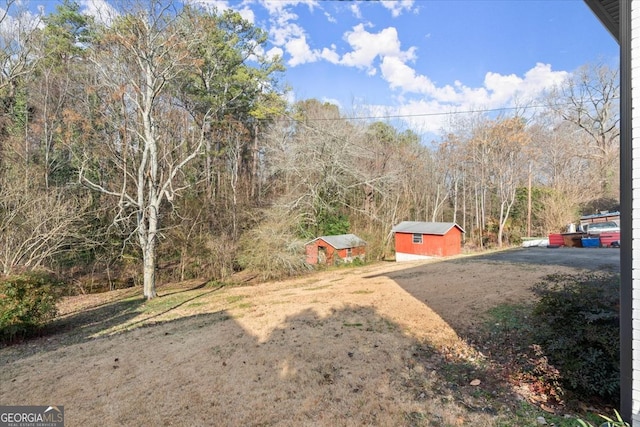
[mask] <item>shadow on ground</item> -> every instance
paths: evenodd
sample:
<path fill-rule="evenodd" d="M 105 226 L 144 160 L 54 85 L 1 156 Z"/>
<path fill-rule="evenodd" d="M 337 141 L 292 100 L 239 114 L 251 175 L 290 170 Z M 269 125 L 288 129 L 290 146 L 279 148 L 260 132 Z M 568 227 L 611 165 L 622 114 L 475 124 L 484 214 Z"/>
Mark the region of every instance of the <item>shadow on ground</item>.
<path fill-rule="evenodd" d="M 161 316 L 185 304 L 219 290 L 221 287 L 216 287 L 179 302 L 167 304 L 166 308 L 137 322 L 130 322 L 134 318 L 140 316 L 146 300 L 137 290 L 135 294 L 117 300 L 97 303 L 90 306 L 75 310 L 58 317 L 41 330 L 37 332 L 37 336 L 8 344 L 0 343 L 0 364 L 6 363 L 8 359 L 20 358 L 44 350 L 51 351 L 63 346 L 85 342 L 93 339 L 105 331 L 117 329 L 125 326 L 129 329 L 142 322 L 148 322 L 153 319 Z M 169 293 L 161 294 L 156 301 L 161 301 L 181 293 L 198 290 L 204 288 L 205 284 L 199 284 L 191 287 L 179 290 L 174 290 Z M 32 351 L 23 351 L 30 348 Z"/>
<path fill-rule="evenodd" d="M 383 426 L 536 425 L 536 413 L 528 409 L 522 422 L 522 403 L 491 363 L 452 356 L 450 352 L 407 334 L 403 326 L 369 306 L 346 304 L 326 315 L 305 307 L 275 324 L 265 325 L 257 308 L 251 306 L 239 311 L 221 311 L 145 326 L 101 339 L 93 339 L 96 334 L 130 322 L 145 302 L 140 296 L 73 313 L 55 324 L 52 335 L 0 350 L 0 402 L 15 404 L 63 403 L 70 425 L 218 425 L 222 426 L 377 425 Z M 480 309 L 484 295 L 501 291 L 500 299 L 521 298 L 526 289 L 515 289 L 512 296 L 502 282 L 501 258 L 490 258 L 490 274 L 483 275 L 481 284 L 475 276 L 476 265 L 488 262 L 480 257 L 422 265 L 366 278 L 389 277 L 415 299 L 436 313 L 463 338 L 474 322 L 473 313 Z M 523 277 L 540 272 L 544 259 L 517 270 Z M 182 300 L 166 306 L 164 314 L 188 302 Z M 201 289 L 189 302 L 219 289 Z M 278 311 L 279 305 L 259 308 Z"/>
<path fill-rule="evenodd" d="M 492 373 L 499 376 L 492 379 L 504 382 L 508 377 L 522 395 L 549 411 L 556 409 L 562 410 L 562 401 L 568 403 L 569 396 L 562 397 L 557 377 L 549 374 L 555 370 L 544 357 L 544 353 L 536 354 L 535 349 L 530 348 L 531 337 L 510 327 L 509 322 L 518 322 L 517 318 L 503 318 L 505 324 L 487 324 L 487 310 L 512 305 L 509 310 L 520 310 L 519 305 L 534 301 L 532 287 L 544 280 L 547 275 L 555 273 L 579 274 L 587 272 L 620 273 L 619 249 L 609 248 L 530 248 L 503 251 L 490 254 L 441 261 L 368 277 L 373 279 L 382 275 L 392 280 L 413 297 L 435 311 L 464 340 L 478 351 L 488 356 L 488 366 L 494 366 L 484 374 Z M 522 371 L 523 366 L 533 371 Z"/>
<path fill-rule="evenodd" d="M 511 407 L 514 397 L 490 382 L 490 373 L 471 363 L 450 361 L 435 348 L 410 338 L 394 323 L 367 307 L 349 306 L 325 316 L 308 309 L 288 317 L 264 338 L 259 338 L 248 324 L 224 311 L 167 322 L 102 339 L 47 349 L 4 366 L 0 378 L 4 385 L 0 391 L 0 401 L 15 404 L 55 401 L 64 405 L 69 425 L 118 425 L 194 425 L 247 426 L 270 425 L 292 426 L 307 425 L 380 425 L 417 426 L 494 425 L 495 420 L 512 418 Z M 127 314 L 116 315 L 117 309 L 130 310 L 134 303 L 100 308 L 110 314 L 108 322 L 124 321 Z M 470 381 L 482 378 L 483 385 L 471 386 Z"/>

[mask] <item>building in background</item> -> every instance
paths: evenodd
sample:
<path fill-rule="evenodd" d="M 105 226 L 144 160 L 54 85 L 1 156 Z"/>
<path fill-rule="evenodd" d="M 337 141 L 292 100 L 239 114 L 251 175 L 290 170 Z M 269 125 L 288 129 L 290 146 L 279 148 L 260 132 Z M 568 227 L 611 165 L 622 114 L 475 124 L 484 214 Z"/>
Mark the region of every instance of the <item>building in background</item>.
<path fill-rule="evenodd" d="M 306 258 L 306 262 L 313 265 L 332 265 L 344 262 L 353 262 L 356 258 L 364 261 L 366 253 L 366 242 L 354 234 L 342 234 L 344 235 L 325 236 L 321 236 L 305 244 Z"/>
<path fill-rule="evenodd" d="M 456 255 L 461 253 L 463 229 L 455 223 L 447 222 L 430 222 L 404 221 L 392 228 L 395 238 L 395 245 L 396 261 L 406 261 L 449 256 Z"/>

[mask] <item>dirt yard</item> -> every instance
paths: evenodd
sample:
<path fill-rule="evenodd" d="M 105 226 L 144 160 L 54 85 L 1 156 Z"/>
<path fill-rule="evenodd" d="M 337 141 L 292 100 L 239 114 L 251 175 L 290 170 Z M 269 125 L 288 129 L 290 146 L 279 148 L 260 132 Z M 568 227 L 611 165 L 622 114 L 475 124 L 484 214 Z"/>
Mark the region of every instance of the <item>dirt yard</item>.
<path fill-rule="evenodd" d="M 334 269 L 291 280 L 248 286 L 219 287 L 193 282 L 160 287 L 159 298 L 145 303 L 138 288 L 69 298 L 60 304 L 60 317 L 47 336 L 0 349 L 0 405 L 64 405 L 66 426 L 356 426 L 365 425 L 392 426 L 414 425 L 451 426 L 463 425 L 486 426 L 509 425 L 511 402 L 522 399 L 515 390 L 496 382 L 488 370 L 491 361 L 465 339 L 481 321 L 486 310 L 502 303 L 531 299 L 530 287 L 548 273 L 575 272 L 577 268 L 551 264 L 516 264 L 495 259 L 464 257 L 437 262 L 381 263 L 362 267 Z"/>

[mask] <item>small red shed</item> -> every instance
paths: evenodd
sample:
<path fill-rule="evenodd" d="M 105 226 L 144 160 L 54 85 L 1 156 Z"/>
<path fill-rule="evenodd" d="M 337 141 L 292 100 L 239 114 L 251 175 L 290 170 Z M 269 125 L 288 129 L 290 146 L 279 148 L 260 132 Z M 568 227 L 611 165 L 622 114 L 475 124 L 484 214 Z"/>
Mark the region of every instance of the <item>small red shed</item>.
<path fill-rule="evenodd" d="M 461 254 L 462 236 L 464 230 L 455 223 L 433 222 L 404 221 L 392 228 L 392 231 L 395 235 L 395 241 L 396 261 L 405 261 L 447 256 Z"/>
<path fill-rule="evenodd" d="M 366 242 L 353 234 L 342 234 L 344 235 L 322 236 L 317 238 L 305 244 L 306 256 L 306 262 L 310 264 L 325 264 L 329 265 L 341 262 L 352 262 L 357 258 L 364 260 L 366 246 Z"/>

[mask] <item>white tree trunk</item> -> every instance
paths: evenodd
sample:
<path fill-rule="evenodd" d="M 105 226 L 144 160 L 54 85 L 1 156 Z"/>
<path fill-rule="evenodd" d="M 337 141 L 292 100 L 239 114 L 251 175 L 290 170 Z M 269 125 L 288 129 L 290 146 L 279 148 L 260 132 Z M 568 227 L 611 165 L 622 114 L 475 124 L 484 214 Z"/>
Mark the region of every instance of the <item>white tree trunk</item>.
<path fill-rule="evenodd" d="M 156 297 L 157 295 L 155 283 L 156 261 L 156 244 L 154 238 L 143 250 L 143 260 L 144 264 L 143 271 L 143 290 L 145 298 L 148 300 Z"/>

